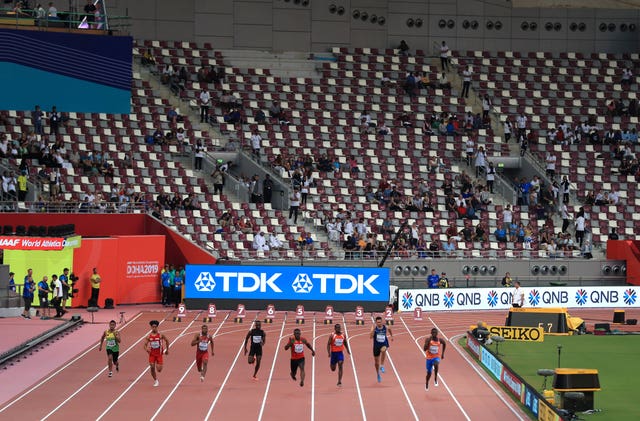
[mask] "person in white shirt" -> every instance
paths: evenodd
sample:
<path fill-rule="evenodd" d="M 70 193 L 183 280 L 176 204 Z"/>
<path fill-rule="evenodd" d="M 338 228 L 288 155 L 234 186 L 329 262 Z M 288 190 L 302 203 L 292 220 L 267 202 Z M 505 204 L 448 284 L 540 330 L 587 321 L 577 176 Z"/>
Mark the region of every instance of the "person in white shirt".
<path fill-rule="evenodd" d="M 508 119 L 506 119 L 503 125 L 505 138 L 505 142 L 508 143 L 511 137 L 512 133 L 512 124 L 510 120 Z"/>
<path fill-rule="evenodd" d="M 251 141 L 252 149 L 253 153 L 258 160 L 260 159 L 260 153 L 262 141 L 262 138 L 257 129 L 255 129 L 250 139 Z"/>
<path fill-rule="evenodd" d="M 48 17 L 48 19 L 59 19 L 59 17 L 57 15 L 57 9 L 54 5 L 53 2 L 49 2 Z"/>
<path fill-rule="evenodd" d="M 199 98 L 200 102 L 200 106 L 201 114 L 200 112 L 201 124 L 208 120 L 208 115 L 211 102 L 211 97 L 208 91 L 204 87 L 201 91 Z"/>
<path fill-rule="evenodd" d="M 526 135 L 526 128 L 528 120 L 524 113 L 522 113 L 516 118 L 516 123 L 518 131 L 518 137 L 519 139 L 524 136 Z"/>
<path fill-rule="evenodd" d="M 195 156 L 194 154 L 195 160 L 194 167 L 195 171 L 202 170 L 202 166 L 203 160 L 205 156 L 205 148 L 202 142 L 202 140 L 198 140 L 196 144 L 194 149 L 195 151 Z"/>
<path fill-rule="evenodd" d="M 503 219 L 503 223 L 506 227 L 507 226 L 511 224 L 513 220 L 513 214 L 510 205 L 506 205 L 506 206 L 502 213 Z"/>
<path fill-rule="evenodd" d="M 514 290 L 512 296 L 512 306 L 515 308 L 519 308 L 523 307 L 524 303 L 524 292 L 522 291 L 521 286 L 519 281 L 515 281 L 514 284 Z"/>
<path fill-rule="evenodd" d="M 445 41 L 442 41 L 442 43 L 440 49 L 440 55 L 442 71 L 445 72 L 445 71 L 449 72 L 449 54 L 450 50 Z"/>
<path fill-rule="evenodd" d="M 546 160 L 546 174 L 553 179 L 555 176 L 556 164 L 557 158 L 554 154 L 550 153 L 547 153 Z"/>
<path fill-rule="evenodd" d="M 253 244 L 252 245 L 254 250 L 259 251 L 268 251 L 269 247 L 266 242 L 266 239 L 263 232 L 260 232 L 254 236 Z"/>
<path fill-rule="evenodd" d="M 276 234 L 271 233 L 270 235 L 269 233 L 269 247 L 274 250 L 278 250 L 282 248 L 283 246 L 283 242 L 278 238 Z"/>
<path fill-rule="evenodd" d="M 469 65 L 463 72 L 463 88 L 461 93 L 461 97 L 468 98 L 469 94 L 470 87 L 472 75 L 473 75 L 473 67 Z"/>
<path fill-rule="evenodd" d="M 581 207 L 575 218 L 575 238 L 578 243 L 580 248 L 582 248 L 585 233 L 586 219 L 585 221 L 584 211 L 582 207 Z"/>
<path fill-rule="evenodd" d="M 329 240 L 334 241 L 340 241 L 340 226 L 333 218 L 328 220 L 325 227 L 327 231 L 329 239 Z"/>

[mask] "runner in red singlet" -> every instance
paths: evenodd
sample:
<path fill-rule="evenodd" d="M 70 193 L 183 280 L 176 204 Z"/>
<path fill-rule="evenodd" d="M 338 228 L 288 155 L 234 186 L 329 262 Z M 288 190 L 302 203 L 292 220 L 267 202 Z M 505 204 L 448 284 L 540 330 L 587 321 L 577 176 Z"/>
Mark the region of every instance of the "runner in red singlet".
<path fill-rule="evenodd" d="M 145 351 L 149 354 L 149 362 L 151 375 L 154 380 L 153 386 L 156 387 L 160 385 L 156 373 L 161 373 L 163 366 L 163 353 L 168 355 L 169 347 L 169 342 L 165 335 L 158 332 L 159 321 L 153 320 L 149 322 L 151 328 L 151 332 L 147 337 L 144 346 Z M 163 349 L 163 342 L 165 346 Z"/>
<path fill-rule="evenodd" d="M 214 356 L 214 345 L 212 336 L 208 334 L 208 325 L 202 325 L 201 332 L 200 334 L 196 334 L 194 339 L 191 342 L 192 347 L 197 345 L 196 354 L 196 363 L 198 371 L 200 374 L 200 379 L 203 383 L 206 374 L 209 357 L 208 355 L 209 345 L 211 346 L 211 356 Z"/>
<path fill-rule="evenodd" d="M 309 343 L 304 337 L 301 337 L 301 330 L 296 328 L 293 332 L 293 337 L 290 337 L 284 348 L 286 350 L 291 349 L 291 370 L 290 374 L 292 379 L 295 381 L 298 368 L 300 369 L 300 386 L 304 386 L 305 372 L 304 368 L 305 364 L 304 349 L 305 344 L 311 351 L 313 356 L 315 356 L 315 351 Z"/>

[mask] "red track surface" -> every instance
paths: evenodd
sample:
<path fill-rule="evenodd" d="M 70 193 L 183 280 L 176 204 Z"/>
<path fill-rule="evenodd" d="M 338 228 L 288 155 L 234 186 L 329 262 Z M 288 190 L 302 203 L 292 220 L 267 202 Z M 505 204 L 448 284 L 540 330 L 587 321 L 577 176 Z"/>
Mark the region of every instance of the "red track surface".
<path fill-rule="evenodd" d="M 0 419 L 155 419 L 159 420 L 196 419 L 278 420 L 294 416 L 298 419 L 373 420 L 445 419 L 449 420 L 524 419 L 525 415 L 490 381 L 486 382 L 487 375 L 473 368 L 464 352 L 457 345 L 457 339 L 469 326 L 481 319 L 496 326 L 504 323 L 503 312 L 469 313 L 435 313 L 421 321 L 414 321 L 410 314 L 395 315 L 394 340 L 391 344 L 382 383 L 377 384 L 369 335 L 371 320 L 367 318 L 365 326 L 355 326 L 352 314 L 336 315 L 334 321 L 344 324 L 353 354 L 345 357 L 343 387 L 337 388 L 337 372 L 330 372 L 326 348 L 327 337 L 334 327 L 322 323 L 324 316 L 308 315 L 306 325 L 296 325 L 291 313 L 278 312 L 272 324 L 262 324 L 268 335 L 258 382 L 251 381 L 253 366 L 248 365 L 242 350 L 243 341 L 254 317 L 263 318 L 265 313 L 248 312 L 244 323 L 234 323 L 234 314 L 220 313 L 209 326 L 209 331 L 215 334 L 215 356 L 211 358 L 206 379 L 202 384 L 194 365 L 195 348 L 190 346 L 190 340 L 200 329 L 204 313 L 193 311 L 180 323 L 172 322 L 172 312 L 140 312 L 122 327 L 121 370 L 111 378 L 107 378 L 105 353 L 92 349 L 76 349 L 69 353 L 70 364 L 35 387 L 15 391 L 16 396 L 0 405 Z M 142 347 L 151 319 L 164 320 L 160 327 L 171 343 L 169 355 L 165 356 L 164 371 L 159 374 L 160 386 L 154 388 L 147 366 L 147 356 Z M 445 359 L 441 363 L 440 386 L 424 390 L 425 371 L 422 344 L 432 326 L 436 326 L 449 341 Z M 305 350 L 307 379 L 303 388 L 289 377 L 289 353 L 282 348 L 295 327 L 299 327 L 318 353 L 313 359 L 309 350 Z M 592 321 L 610 320 L 612 310 L 569 312 Z"/>

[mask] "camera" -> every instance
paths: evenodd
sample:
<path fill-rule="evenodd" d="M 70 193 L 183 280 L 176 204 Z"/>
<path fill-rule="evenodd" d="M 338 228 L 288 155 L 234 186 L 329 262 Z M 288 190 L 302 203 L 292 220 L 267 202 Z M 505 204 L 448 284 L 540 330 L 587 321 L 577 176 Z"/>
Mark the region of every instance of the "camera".
<path fill-rule="evenodd" d="M 68 294 L 69 298 L 73 298 L 75 294 L 79 293 L 79 288 L 74 288 L 75 283 L 77 282 L 79 278 L 73 273 L 72 272 L 69 276 L 69 283 L 68 281 L 69 287 L 69 292 Z"/>

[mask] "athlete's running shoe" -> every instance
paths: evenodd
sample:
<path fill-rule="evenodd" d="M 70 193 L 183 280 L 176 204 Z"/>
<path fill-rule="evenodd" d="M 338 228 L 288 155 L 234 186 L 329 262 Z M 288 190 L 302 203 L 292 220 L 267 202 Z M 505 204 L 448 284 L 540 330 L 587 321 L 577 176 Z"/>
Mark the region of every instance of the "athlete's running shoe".
<path fill-rule="evenodd" d="M 109 371 L 108 376 L 108 377 L 112 377 L 113 375 L 112 371 Z"/>
<path fill-rule="evenodd" d="M 434 383 L 435 386 L 437 387 L 439 385 L 437 380 L 435 380 Z"/>
<path fill-rule="evenodd" d="M 428 384 L 425 384 L 425 389 L 428 393 L 429 390 L 429 388 Z"/>
<path fill-rule="evenodd" d="M 379 374 L 377 374 L 377 379 L 378 383 L 381 383 L 382 379 L 381 375 Z"/>
<path fill-rule="evenodd" d="M 303 387 L 304 386 L 304 382 L 302 381 L 300 381 L 300 386 Z"/>
<path fill-rule="evenodd" d="M 290 374 L 291 378 L 295 381 L 297 380 L 296 377 L 296 375 L 292 372 L 290 372 Z"/>
<path fill-rule="evenodd" d="M 338 387 L 342 387 L 342 383 L 340 382 L 338 382 L 337 385 Z"/>
<path fill-rule="evenodd" d="M 203 382 L 204 382 L 204 376 L 200 376 L 200 381 Z"/>
<path fill-rule="evenodd" d="M 116 365 L 116 372 L 119 372 L 119 363 L 116 363 L 115 367 Z"/>
<path fill-rule="evenodd" d="M 384 374 L 385 373 L 385 369 L 384 366 L 380 366 L 380 372 Z"/>
<path fill-rule="evenodd" d="M 252 376 L 252 380 L 254 381 L 258 381 L 258 378 L 256 376 Z"/>
<path fill-rule="evenodd" d="M 158 387 L 159 385 L 159 381 L 157 380 L 156 379 L 153 385 L 154 387 Z"/>

